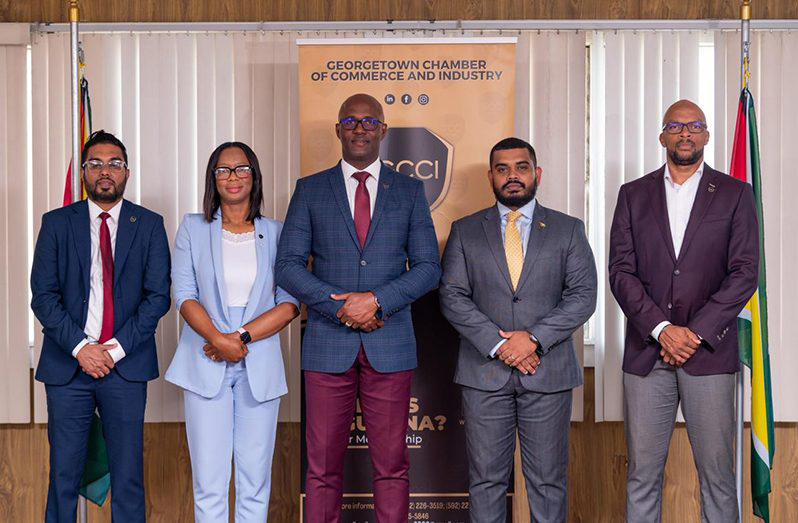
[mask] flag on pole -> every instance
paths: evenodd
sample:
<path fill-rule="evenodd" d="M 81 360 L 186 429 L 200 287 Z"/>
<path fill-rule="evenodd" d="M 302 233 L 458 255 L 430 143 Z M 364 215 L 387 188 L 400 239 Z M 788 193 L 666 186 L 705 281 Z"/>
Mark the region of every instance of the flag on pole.
<path fill-rule="evenodd" d="M 92 133 L 91 104 L 89 94 L 89 89 L 88 82 L 85 77 L 81 77 L 80 86 L 80 106 L 79 110 L 80 118 L 80 144 L 82 149 Z M 71 161 L 66 176 L 64 193 L 63 198 L 63 206 L 73 203 L 72 192 L 72 187 L 73 165 L 80 162 L 80 158 Z M 86 193 L 81 180 L 81 200 L 86 198 Z M 83 64 L 80 65 L 82 70 Z"/>
<path fill-rule="evenodd" d="M 739 347 L 740 360 L 751 370 L 751 481 L 753 509 L 755 515 L 769 522 L 768 495 L 771 491 L 770 472 L 772 468 L 775 448 L 770 366 L 768 343 L 766 279 L 763 215 L 758 139 L 753 98 L 748 89 L 744 87 L 740 96 L 730 171 L 731 176 L 752 185 L 756 205 L 759 228 L 760 260 L 758 288 L 738 317 Z"/>
<path fill-rule="evenodd" d="M 80 495 L 99 506 L 103 505 L 110 488 L 110 476 L 106 446 L 103 435 L 101 422 L 99 417 L 95 411 L 90 430 L 86 463 L 80 485 Z M 80 87 L 80 143 L 82 148 L 88 140 L 92 133 L 92 127 L 91 106 L 88 81 L 81 74 Z M 81 158 L 73 158 L 67 170 L 63 200 L 63 206 L 73 203 L 72 188 L 72 176 L 80 172 L 80 168 L 73 170 L 73 165 L 79 165 Z M 81 181 L 81 200 L 86 198 L 85 188 Z M 83 65 L 81 62 L 80 69 L 82 74 Z"/>

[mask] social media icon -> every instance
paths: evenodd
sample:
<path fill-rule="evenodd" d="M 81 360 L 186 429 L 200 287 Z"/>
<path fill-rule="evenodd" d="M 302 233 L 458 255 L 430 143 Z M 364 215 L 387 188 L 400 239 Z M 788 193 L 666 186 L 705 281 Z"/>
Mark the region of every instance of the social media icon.
<path fill-rule="evenodd" d="M 418 103 L 422 105 L 426 105 L 429 101 L 429 99 L 428 95 L 424 94 L 420 94 L 418 98 Z"/>
<path fill-rule="evenodd" d="M 412 104 L 412 96 L 408 94 L 403 94 L 401 98 L 402 103 L 406 105 L 409 105 L 411 102 Z"/>
<path fill-rule="evenodd" d="M 389 105 L 392 105 L 395 101 L 395 96 L 392 94 L 387 94 L 384 99 L 385 103 Z"/>

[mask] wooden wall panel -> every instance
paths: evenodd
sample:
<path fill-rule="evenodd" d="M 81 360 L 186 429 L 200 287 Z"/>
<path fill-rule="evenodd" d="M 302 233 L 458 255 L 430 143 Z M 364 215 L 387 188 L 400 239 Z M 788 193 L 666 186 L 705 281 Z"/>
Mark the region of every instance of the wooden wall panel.
<path fill-rule="evenodd" d="M 740 3 L 735 0 L 698 0 L 694 2 L 679 0 L 387 0 L 358 1 L 350 0 L 170 0 L 80 0 L 82 20 L 96 22 L 156 22 L 269 21 L 424 20 L 569 19 L 728 19 L 738 17 Z M 0 22 L 67 22 L 67 0 L 0 0 Z M 793 0 L 753 0 L 754 18 L 781 19 L 798 18 L 798 3 Z"/>
<path fill-rule="evenodd" d="M 609 523 L 623 520 L 626 470 L 626 453 L 622 423 L 593 423 L 593 369 L 587 369 L 585 384 L 585 422 L 572 424 L 569 481 L 569 523 Z M 0 425 L 0 521 L 29 522 L 42 520 L 47 491 L 48 453 L 46 425 Z M 183 423 L 164 423 L 145 425 L 145 481 L 147 492 L 148 520 L 153 523 L 185 522 L 193 520 L 190 469 Z M 698 484 L 685 427 L 679 426 L 674 433 L 665 477 L 663 523 L 690 523 L 699 521 Z M 300 427 L 298 423 L 280 423 L 278 430 L 269 521 L 280 523 L 298 522 Z M 778 424 L 776 430 L 776 466 L 773 476 L 773 493 L 771 497 L 771 522 L 798 521 L 798 424 Z M 90 505 L 90 523 L 110 522 L 110 507 L 107 503 L 101 510 Z M 746 479 L 744 522 L 752 523 L 749 487 Z M 749 463 L 749 433 L 746 428 L 745 464 Z"/>

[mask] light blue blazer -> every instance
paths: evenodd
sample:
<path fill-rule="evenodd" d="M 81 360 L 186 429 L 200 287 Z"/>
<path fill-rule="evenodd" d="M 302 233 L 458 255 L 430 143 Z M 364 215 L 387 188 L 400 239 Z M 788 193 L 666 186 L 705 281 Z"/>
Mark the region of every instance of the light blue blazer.
<path fill-rule="evenodd" d="M 178 312 L 185 300 L 196 300 L 204 307 L 216 328 L 223 333 L 233 332 L 243 325 L 233 322 L 227 306 L 222 261 L 222 223 L 219 211 L 211 223 L 206 222 L 201 214 L 186 214 L 178 230 L 174 246 L 172 272 L 173 296 Z M 215 397 L 220 391 L 225 374 L 226 362 L 213 362 L 204 354 L 203 347 L 206 341 L 188 325 L 184 323 L 177 350 L 165 375 L 166 380 L 178 386 L 207 398 Z M 289 302 L 299 306 L 298 301 L 274 284 L 274 265 L 277 245 L 282 227 L 280 222 L 263 218 L 255 219 L 255 238 L 257 249 L 257 274 L 243 318 L 245 324 L 280 303 Z M 250 343 L 246 363 L 247 374 L 253 397 L 260 402 L 271 400 L 288 393 L 278 333 L 268 338 Z"/>

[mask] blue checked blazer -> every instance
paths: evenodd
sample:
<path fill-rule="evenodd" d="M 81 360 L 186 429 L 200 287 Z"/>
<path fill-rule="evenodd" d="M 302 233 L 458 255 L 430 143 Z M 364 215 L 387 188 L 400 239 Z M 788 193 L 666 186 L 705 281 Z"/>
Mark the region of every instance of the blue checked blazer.
<path fill-rule="evenodd" d="M 380 172 L 377 196 L 365 247 L 360 248 L 339 162 L 335 167 L 298 180 L 287 214 L 279 244 L 275 268 L 276 284 L 308 306 L 308 318 L 303 340 L 301 361 L 303 370 L 334 373 L 344 372 L 351 367 L 362 344 L 371 365 L 379 372 L 394 372 L 412 369 L 417 365 L 415 339 L 411 317 L 410 304 L 437 286 L 441 273 L 437 240 L 422 182 L 401 174 L 383 165 Z M 330 294 L 371 291 L 378 297 L 385 325 L 369 333 L 346 328 L 335 315 L 344 302 L 330 299 Z M 308 272 L 308 261 L 312 256 L 312 271 Z"/>

